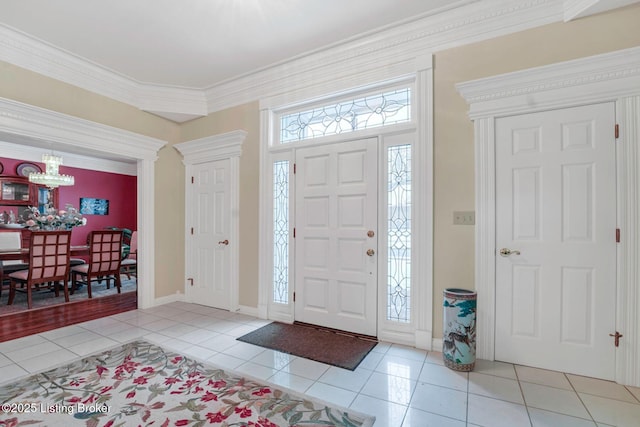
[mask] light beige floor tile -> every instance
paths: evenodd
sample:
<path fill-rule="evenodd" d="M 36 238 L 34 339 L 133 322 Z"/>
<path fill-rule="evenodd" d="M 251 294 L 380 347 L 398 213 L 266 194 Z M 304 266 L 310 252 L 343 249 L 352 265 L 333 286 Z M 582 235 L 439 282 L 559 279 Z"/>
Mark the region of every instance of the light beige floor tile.
<path fill-rule="evenodd" d="M 250 361 L 277 370 L 283 369 L 285 367 L 292 361 L 298 357 L 289 354 L 267 349 L 250 360 Z"/>
<path fill-rule="evenodd" d="M 497 376 L 471 372 L 469 375 L 469 393 L 506 401 L 523 405 L 524 403 L 519 383 L 515 380 Z"/>
<path fill-rule="evenodd" d="M 595 427 L 596 423 L 592 420 L 588 420 L 555 413 L 534 408 L 529 408 L 529 413 L 532 423 L 532 427 L 560 427 L 558 426 L 567 427 Z"/>
<path fill-rule="evenodd" d="M 282 369 L 283 372 L 287 372 L 291 374 L 307 378 L 315 381 L 323 375 L 328 370 L 330 366 L 322 363 L 302 358 L 297 358 Z"/>
<path fill-rule="evenodd" d="M 477 395 L 470 394 L 468 400 L 468 422 L 477 425 L 495 427 L 526 427 L 530 426 L 529 416 L 525 406 L 513 403 Z"/>
<path fill-rule="evenodd" d="M 355 392 L 319 382 L 315 382 L 312 386 L 308 388 L 305 394 L 316 398 L 326 402 L 345 407 L 350 406 L 357 394 Z"/>
<path fill-rule="evenodd" d="M 441 365 L 425 363 L 418 381 L 455 389 L 461 391 L 467 392 L 468 388 L 468 382 L 469 374 L 466 372 L 458 372 Z"/>
<path fill-rule="evenodd" d="M 423 366 L 423 362 L 398 356 L 394 356 L 386 353 L 376 367 L 374 371 L 389 375 L 396 376 L 409 379 L 415 381 L 419 379 Z"/>
<path fill-rule="evenodd" d="M 314 382 L 313 380 L 288 373 L 289 372 L 277 371 L 273 376 L 268 379 L 268 381 L 274 384 L 287 389 L 290 389 L 299 393 L 304 393 Z"/>
<path fill-rule="evenodd" d="M 359 392 L 369 379 L 373 372 L 368 370 L 361 369 L 353 371 L 348 370 L 336 367 L 331 367 L 317 380 L 320 382 L 352 391 Z"/>
<path fill-rule="evenodd" d="M 62 349 L 62 347 L 57 345 L 54 342 L 46 341 L 39 344 L 33 345 L 34 346 L 25 347 L 12 351 L 4 353 L 4 355 L 16 363 L 20 363 L 27 359 L 39 356 L 56 351 Z"/>
<path fill-rule="evenodd" d="M 614 425 L 620 427 L 638 427 L 640 424 L 640 404 L 635 404 L 601 397 L 583 393 L 579 393 L 580 397 L 588 409 L 593 418 L 596 422 Z"/>
<path fill-rule="evenodd" d="M 259 380 L 266 380 L 274 375 L 278 371 L 272 368 L 271 368 L 251 362 L 246 362 L 235 368 L 236 372 L 242 373 Z"/>
<path fill-rule="evenodd" d="M 527 406 L 580 418 L 589 419 L 590 415 L 576 393 L 572 390 L 564 390 L 552 387 L 529 383 L 521 383 L 524 398 Z"/>
<path fill-rule="evenodd" d="M 406 406 L 410 403 L 413 394 L 416 387 L 417 382 L 409 379 L 395 376 L 387 375 L 377 372 L 373 372 L 362 389 L 360 393 L 372 397 Z"/>
<path fill-rule="evenodd" d="M 350 408 L 361 413 L 377 417 L 374 426 L 375 427 L 381 426 L 396 427 L 401 427 L 407 411 L 407 406 L 394 403 L 384 400 L 360 394 L 354 399 L 350 407 Z"/>
<path fill-rule="evenodd" d="M 409 407 L 404 421 L 401 427 L 465 427 L 467 424 L 463 421 L 423 411 Z"/>
<path fill-rule="evenodd" d="M 510 363 L 501 362 L 497 361 L 489 361 L 481 359 L 477 359 L 475 365 L 473 372 L 477 373 L 497 376 L 516 380 L 517 378 L 514 365 Z"/>
<path fill-rule="evenodd" d="M 521 381 L 537 384 L 568 390 L 574 390 L 564 374 L 559 372 L 524 366 L 519 365 L 515 365 L 518 380 Z"/>
<path fill-rule="evenodd" d="M 410 407 L 437 414 L 443 416 L 460 420 L 466 422 L 467 412 L 467 393 L 444 387 L 422 383 L 418 383 L 410 403 Z"/>
<path fill-rule="evenodd" d="M 637 399 L 633 396 L 630 391 L 623 386 L 614 382 L 568 374 L 567 377 L 577 392 L 586 393 L 612 399 L 620 400 L 632 403 L 638 403 Z"/>

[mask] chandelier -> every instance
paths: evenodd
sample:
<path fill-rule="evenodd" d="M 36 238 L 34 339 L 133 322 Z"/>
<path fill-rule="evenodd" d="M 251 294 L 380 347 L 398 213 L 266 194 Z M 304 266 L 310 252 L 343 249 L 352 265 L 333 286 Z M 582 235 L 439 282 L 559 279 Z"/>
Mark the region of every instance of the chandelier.
<path fill-rule="evenodd" d="M 29 181 L 36 184 L 44 185 L 51 189 L 61 186 L 67 186 L 74 185 L 74 177 L 69 175 L 59 174 L 59 167 L 62 163 L 62 157 L 56 156 L 52 154 L 43 154 L 42 161 L 46 166 L 45 172 L 29 173 Z"/>

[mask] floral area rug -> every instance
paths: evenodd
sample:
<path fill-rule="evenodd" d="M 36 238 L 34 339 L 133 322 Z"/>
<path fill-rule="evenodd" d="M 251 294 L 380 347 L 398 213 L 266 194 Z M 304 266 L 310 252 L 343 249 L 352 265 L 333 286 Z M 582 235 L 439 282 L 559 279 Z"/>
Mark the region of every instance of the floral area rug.
<path fill-rule="evenodd" d="M 267 427 L 295 426 L 304 427 L 371 427 L 375 418 L 335 407 L 262 383 L 236 375 L 164 349 L 148 342 L 139 340 L 43 373 L 33 375 L 0 387 L 0 426 L 65 426 L 82 425 L 90 427 L 99 426 L 244 426 Z"/>

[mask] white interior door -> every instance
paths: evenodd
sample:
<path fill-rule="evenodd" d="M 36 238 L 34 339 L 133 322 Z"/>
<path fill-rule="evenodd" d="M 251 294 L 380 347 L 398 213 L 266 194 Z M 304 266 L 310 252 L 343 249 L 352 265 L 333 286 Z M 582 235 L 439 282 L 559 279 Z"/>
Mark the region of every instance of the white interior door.
<path fill-rule="evenodd" d="M 496 337 L 495 359 L 504 361 L 606 379 L 614 379 L 615 357 L 614 340 L 608 335 L 615 332 L 616 282 L 616 183 L 614 127 L 615 123 L 614 104 L 608 103 L 503 118 L 496 120 Z M 512 250 L 511 255 L 500 254 L 501 249 Z"/>
<path fill-rule="evenodd" d="M 296 154 L 295 277 L 295 320 L 299 321 L 367 335 L 376 335 L 377 252 L 377 139 L 368 139 L 296 150 Z"/>
<path fill-rule="evenodd" d="M 191 236 L 190 248 L 192 255 L 189 259 L 191 275 L 187 288 L 187 299 L 192 302 L 218 308 L 229 310 L 231 305 L 230 272 L 230 253 L 229 246 L 236 243 L 229 241 L 230 231 L 230 161 L 226 159 L 207 163 L 193 165 L 193 182 L 191 199 L 193 203 L 191 211 Z"/>

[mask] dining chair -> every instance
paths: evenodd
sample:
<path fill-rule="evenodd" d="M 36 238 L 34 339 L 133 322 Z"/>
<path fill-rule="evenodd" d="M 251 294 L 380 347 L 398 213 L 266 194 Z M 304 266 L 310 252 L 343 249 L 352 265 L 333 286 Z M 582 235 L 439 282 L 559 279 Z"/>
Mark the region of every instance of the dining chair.
<path fill-rule="evenodd" d="M 58 283 L 62 283 L 66 303 L 69 301 L 69 291 L 68 286 L 71 231 L 33 231 L 30 236 L 29 251 L 29 268 L 9 274 L 10 285 L 8 305 L 13 305 L 16 291 L 27 292 L 27 301 L 29 310 L 33 307 L 32 296 L 32 288 L 47 283 L 53 283 L 56 298 L 60 295 Z M 22 289 L 17 289 L 17 284 L 23 285 Z"/>
<path fill-rule="evenodd" d="M 8 285 L 8 274 L 18 271 L 28 269 L 29 264 L 23 262 L 19 260 L 10 260 L 8 261 L 0 261 L 0 295 L 5 284 Z M 21 249 L 22 245 L 22 233 L 19 231 L 7 231 L 5 232 L 0 232 L 0 249 L 6 250 L 17 249 Z"/>
<path fill-rule="evenodd" d="M 86 264 L 78 265 L 71 268 L 72 285 L 71 286 L 71 295 L 75 292 L 78 283 L 85 283 L 87 287 L 88 298 L 92 298 L 92 293 L 91 282 L 105 279 L 108 287 L 111 279 L 113 280 L 119 294 L 121 292 L 120 269 L 122 242 L 122 231 L 118 230 L 97 230 L 89 232 L 89 258 Z"/>
<path fill-rule="evenodd" d="M 130 250 L 129 254 L 126 258 L 121 261 L 121 270 L 123 274 L 126 274 L 128 279 L 131 279 L 131 275 L 135 277 L 137 282 L 137 231 L 133 231 L 131 236 L 130 245 Z"/>

